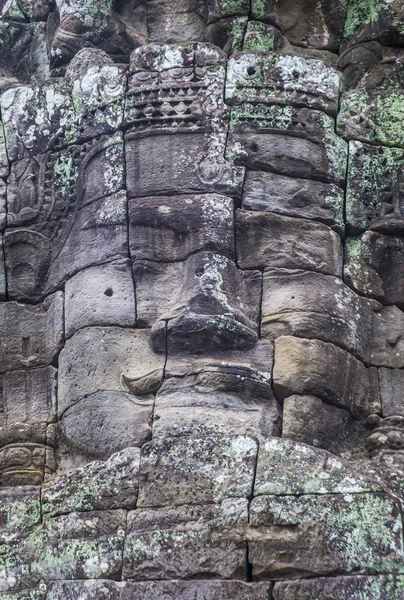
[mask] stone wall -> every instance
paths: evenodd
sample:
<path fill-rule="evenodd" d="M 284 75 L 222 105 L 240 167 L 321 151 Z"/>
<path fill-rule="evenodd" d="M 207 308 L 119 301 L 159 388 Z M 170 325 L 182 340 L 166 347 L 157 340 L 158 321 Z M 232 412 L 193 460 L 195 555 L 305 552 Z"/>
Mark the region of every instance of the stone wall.
<path fill-rule="evenodd" d="M 402 522 L 404 495 L 404 4 L 398 0 L 0 0 L 0 599 L 19 600 L 398 600 L 404 599 L 404 554 Z"/>

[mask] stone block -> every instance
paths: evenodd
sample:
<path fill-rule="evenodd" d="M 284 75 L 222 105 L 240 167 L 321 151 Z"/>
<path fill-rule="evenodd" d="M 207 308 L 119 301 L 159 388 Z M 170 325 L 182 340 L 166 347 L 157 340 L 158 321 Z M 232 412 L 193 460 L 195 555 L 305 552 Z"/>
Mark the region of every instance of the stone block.
<path fill-rule="evenodd" d="M 176 130 L 172 132 L 163 129 L 159 134 L 147 136 L 139 132 L 130 132 L 126 134 L 126 157 L 127 183 L 129 194 L 133 197 L 141 197 L 155 195 L 197 194 L 206 193 L 216 193 L 239 197 L 241 193 L 244 170 L 227 162 L 223 157 L 224 145 L 219 147 L 223 152 L 219 153 L 211 139 L 203 132 L 191 132 L 185 129 L 181 132 Z"/>
<path fill-rule="evenodd" d="M 234 234 L 233 201 L 229 198 L 216 194 L 204 195 L 162 196 L 129 200 L 129 244 L 132 261 L 145 260 L 160 262 L 171 262 L 185 260 L 189 255 L 202 250 L 224 255 L 234 260 Z"/>
<path fill-rule="evenodd" d="M 65 315 L 66 337 L 70 337 L 79 329 L 90 326 L 109 326 L 134 327 L 136 319 L 136 310 L 134 284 L 130 262 L 126 260 L 87 268 L 81 271 L 66 282 L 65 289 Z"/>
<path fill-rule="evenodd" d="M 242 50 L 257 52 L 287 51 L 291 49 L 289 42 L 276 27 L 259 21 L 253 21 L 249 20 L 247 26 L 244 37 Z"/>
<path fill-rule="evenodd" d="M 403 336 L 404 326 L 404 313 L 395 306 L 384 306 L 375 312 L 374 316 L 371 343 L 370 359 L 372 364 L 376 366 L 383 366 L 393 368 L 404 368 L 404 340 Z"/>
<path fill-rule="evenodd" d="M 43 303 L 36 305 L 25 305 L 14 302 L 8 302 L 0 304 L 0 335 L 2 351 L 0 361 L 0 372 L 49 365 L 59 353 L 63 343 L 63 292 L 57 292 L 45 299 Z"/>
<path fill-rule="evenodd" d="M 254 439 L 241 436 L 225 439 L 221 436 L 211 437 L 168 438 L 150 442 L 142 448 L 138 504 L 139 507 L 164 507 L 188 504 L 204 504 L 221 501 L 230 497 L 247 498 L 252 494 L 253 477 L 258 446 Z"/>
<path fill-rule="evenodd" d="M 273 340 L 282 335 L 293 335 L 298 337 L 318 339 L 336 344 L 363 360 L 368 360 L 369 349 L 373 320 L 373 312 L 365 300 L 360 297 L 343 283 L 339 278 L 314 272 L 284 269 L 265 269 L 263 282 L 261 335 L 266 339 Z"/>
<path fill-rule="evenodd" d="M 378 492 L 383 490 L 372 478 L 366 478 L 360 468 L 322 449 L 293 440 L 273 438 L 260 445 L 258 456 L 256 476 L 254 487 L 254 496 L 268 495 L 281 496 L 300 496 L 306 494 L 349 494 L 365 492 Z"/>
<path fill-rule="evenodd" d="M 90 580 L 62 581 L 52 581 L 47 586 L 47 600 L 122 600 L 122 589 L 126 584 L 105 579 Z"/>
<path fill-rule="evenodd" d="M 399 89 L 389 89 L 382 91 L 373 91 L 360 89 L 347 91 L 342 95 L 340 111 L 337 120 L 337 132 L 346 139 L 388 146 L 397 146 L 404 147 L 404 134 L 401 127 L 401 123 L 404 116 L 404 92 Z"/>
<path fill-rule="evenodd" d="M 404 162 L 404 150 L 400 148 L 388 148 L 354 141 L 349 143 L 349 156 L 347 186 L 347 203 L 346 210 L 347 222 L 351 231 L 356 232 L 370 229 L 391 234 L 401 234 L 404 230 L 403 203 L 403 191 L 402 177 Z"/>
<path fill-rule="evenodd" d="M 37 368 L 32 370 L 20 370 L 5 373 L 3 382 L 4 426 L 14 423 L 29 423 L 50 422 L 55 419 L 57 414 L 56 397 L 56 383 L 57 371 L 54 367 Z"/>
<path fill-rule="evenodd" d="M 389 3 L 378 2 L 374 5 L 364 6 L 361 0 L 353 0 L 348 7 L 343 36 L 345 44 L 356 45 L 371 40 L 376 40 L 383 44 L 389 45 L 389 44 L 401 46 L 403 42 L 403 32 L 402 27 L 404 19 L 404 13 L 402 3 L 397 1 Z"/>
<path fill-rule="evenodd" d="M 244 272 L 238 269 L 233 261 L 221 255 L 205 252 L 191 255 L 186 261 L 175 263 L 138 262 L 134 264 L 134 273 L 137 303 L 137 325 L 143 327 L 152 327 L 151 336 L 153 347 L 159 352 L 166 352 L 166 326 L 169 352 L 200 351 L 211 352 L 229 349 L 233 350 L 248 349 L 254 346 L 257 340 L 261 274 L 256 271 Z"/>
<path fill-rule="evenodd" d="M 245 210 L 264 211 L 272 212 L 288 216 L 315 220 L 332 227 L 340 233 L 344 230 L 343 211 L 343 190 L 334 184 L 330 184 L 312 180 L 299 178 L 293 178 L 269 172 L 247 171 L 242 206 Z"/>
<path fill-rule="evenodd" d="M 268 582 L 250 583 L 245 583 L 241 581 L 196 580 L 194 581 L 158 581 L 152 582 L 124 583 L 122 590 L 122 600 L 154 600 L 158 598 L 161 600 L 170 600 L 172 599 L 181 600 L 268 600 L 271 594 L 272 584 Z"/>
<path fill-rule="evenodd" d="M 395 504 L 387 495 L 368 493 L 364 494 L 353 494 L 286 496 L 261 496 L 252 500 L 250 512 L 251 540 L 249 544 L 249 557 L 256 580 L 278 578 L 316 577 L 338 573 L 376 574 L 388 572 L 402 562 L 403 550 L 401 517 Z"/>
<path fill-rule="evenodd" d="M 78 331 L 66 344 L 60 356 L 59 369 L 58 407 L 59 415 L 79 400 L 96 393 L 106 391 L 122 392 L 123 376 L 131 380 L 133 393 L 146 394 L 156 391 L 162 381 L 163 373 L 164 357 L 154 353 L 150 347 L 147 330 L 137 330 L 114 327 L 91 327 Z"/>
<path fill-rule="evenodd" d="M 238 263 L 241 269 L 273 267 L 292 269 L 302 269 L 340 276 L 342 271 L 342 250 L 340 238 L 337 233 L 325 225 L 307 220 L 283 216 L 272 213 L 238 210 L 236 214 L 236 236 Z"/>
<path fill-rule="evenodd" d="M 240 106 L 231 111 L 230 132 L 226 153 L 227 159 L 255 171 L 273 172 L 295 178 L 315 179 L 321 182 L 334 183 L 344 188 L 348 144 L 334 133 L 334 119 L 318 111 L 301 108 L 247 104 Z"/>
<path fill-rule="evenodd" d="M 122 557 L 126 523 L 126 512 L 122 510 L 109 511 L 75 512 L 46 520 L 41 527 L 36 529 L 15 549 L 0 557 L 2 576 L 0 587 L 2 591 L 9 591 L 23 587 L 32 587 L 40 581 L 109 578 L 114 579 L 118 577 L 122 568 Z"/>
<path fill-rule="evenodd" d="M 275 357 L 273 378 L 274 384 L 274 392 L 277 398 L 283 399 L 293 395 L 312 395 L 327 402 L 348 410 L 354 418 L 362 418 L 374 413 L 380 413 L 380 403 L 377 376 L 377 371 L 374 367 L 367 368 L 349 353 L 332 344 L 316 340 L 299 339 L 289 336 L 277 338 L 275 345 Z"/>
<path fill-rule="evenodd" d="M 0 547 L 2 553 L 7 552 L 10 548 L 18 546 L 19 543 L 32 532 L 34 528 L 40 524 L 41 519 L 40 491 L 37 487 L 29 486 L 20 486 L 20 487 L 0 489 L 0 517 L 1 521 L 0 530 Z"/>
<path fill-rule="evenodd" d="M 6 225 L 6 204 L 7 190 L 7 186 L 4 180 L 0 178 L 0 230 L 4 229 Z M 1 128 L 0 131 L 1 133 Z M 1 171 L 1 166 L 0 169 Z M 4 256 L 3 259 L 4 261 Z"/>
<path fill-rule="evenodd" d="M 340 76 L 338 71 L 318 58 L 307 58 L 300 56 L 284 54 L 278 54 L 274 52 L 263 54 L 251 52 L 239 52 L 230 58 L 228 64 L 226 86 L 226 99 L 229 104 L 236 105 L 247 101 L 256 103 L 260 102 L 296 106 L 302 106 L 321 110 L 331 115 L 336 115 L 338 108 L 338 100 L 340 85 Z"/>
<path fill-rule="evenodd" d="M 252 0 L 251 13 L 253 18 L 276 24 L 285 34 L 290 42 L 299 46 L 329 50 L 333 52 L 338 52 L 344 26 L 346 11 L 346 5 L 342 4 L 335 5 L 328 0 L 322 0 L 318 3 L 314 0 L 304 1 L 279 0 L 275 4 L 270 0 Z"/>
<path fill-rule="evenodd" d="M 0 428 L 0 483 L 1 487 L 12 486 L 36 486 L 41 485 L 45 474 L 49 474 L 53 468 L 54 460 L 54 441 L 48 433 L 49 427 L 44 423 L 24 423 L 16 422 Z"/>
<path fill-rule="evenodd" d="M 127 258 L 127 232 L 126 193 L 121 192 L 97 201 L 60 220 L 47 221 L 25 228 L 8 229 L 4 237 L 5 252 L 8 278 L 8 291 L 11 299 L 34 301 L 40 300 L 46 293 L 60 287 L 67 278 L 87 267 L 108 262 L 114 259 Z"/>
<path fill-rule="evenodd" d="M 365 576 L 336 576 L 328 578 L 317 578 L 314 580 L 301 580 L 295 581 L 277 582 L 274 587 L 273 596 L 274 600 L 312 600 L 314 597 L 317 600 L 361 600 L 365 598 L 368 600 L 401 600 L 403 592 L 402 591 L 404 583 L 402 576 L 387 575 L 385 576 Z"/>
<path fill-rule="evenodd" d="M 296 396 L 287 397 L 284 401 L 282 433 L 281 437 L 327 450 L 332 453 L 352 460 L 366 459 L 368 455 L 366 444 L 369 431 L 364 422 L 354 419 L 348 411 L 336 406 L 327 403 L 313 396 Z"/>
<path fill-rule="evenodd" d="M 404 292 L 404 238 L 384 235 L 370 230 L 359 236 L 347 238 L 345 245 L 345 260 L 344 271 L 345 281 L 358 293 L 381 301 L 385 304 L 396 304 L 400 309 L 404 308 L 403 296 Z"/>
<path fill-rule="evenodd" d="M 20 160 L 12 165 L 9 181 L 7 225 L 12 226 L 23 226 L 64 219 L 76 211 L 96 201 L 119 192 L 124 188 L 124 151 L 122 133 L 115 133 L 109 136 L 103 136 L 79 145 L 71 145 L 57 152 L 49 152 Z"/>
<path fill-rule="evenodd" d="M 246 546 L 243 537 L 248 520 L 247 500 L 238 498 L 225 499 L 221 504 L 200 505 L 158 509 L 140 509 L 128 513 L 128 532 L 125 546 L 123 575 L 125 579 L 137 580 L 176 579 L 193 579 L 197 577 L 207 579 L 246 579 Z"/>
<path fill-rule="evenodd" d="M 129 448 L 111 456 L 106 462 L 95 461 L 69 472 L 46 483 L 42 487 L 42 510 L 44 515 L 55 516 L 77 511 L 109 510 L 119 508 L 132 509 L 136 507 L 140 458 L 140 450 L 136 448 Z"/>
<path fill-rule="evenodd" d="M 404 416 L 404 370 L 395 369 L 379 368 L 379 380 L 382 410 L 383 417 L 388 417 L 398 415 Z"/>

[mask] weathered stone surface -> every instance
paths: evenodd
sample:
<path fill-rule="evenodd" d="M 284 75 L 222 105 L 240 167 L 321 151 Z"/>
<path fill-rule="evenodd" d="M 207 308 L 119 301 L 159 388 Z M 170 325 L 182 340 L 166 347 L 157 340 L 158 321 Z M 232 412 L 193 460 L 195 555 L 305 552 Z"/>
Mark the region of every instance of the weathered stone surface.
<path fill-rule="evenodd" d="M 50 364 L 57 355 L 62 346 L 63 340 L 63 293 L 58 292 L 48 298 L 43 303 L 35 306 L 25 305 L 14 302 L 3 303 L 0 307 L 1 316 L 0 321 L 0 334 L 2 350 L 0 364 L 0 373 L 9 370 L 42 366 Z"/>
<path fill-rule="evenodd" d="M 387 417 L 395 415 L 400 415 L 404 416 L 404 396 L 403 392 L 404 378 L 404 370 L 381 368 L 378 370 L 379 374 L 379 382 L 383 416 Z"/>
<path fill-rule="evenodd" d="M 269 53 L 264 54 L 249 52 L 241 52 L 236 54 L 228 60 L 226 87 L 226 101 L 233 105 L 239 104 L 245 101 L 254 102 L 277 103 L 318 109 L 330 114 L 336 114 L 340 80 L 338 72 L 318 59 L 283 54 Z"/>
<path fill-rule="evenodd" d="M 136 448 L 129 448 L 110 457 L 106 462 L 96 461 L 56 478 L 52 481 L 44 484 L 42 488 L 42 511 L 44 515 L 53 516 L 78 511 L 109 510 L 118 508 L 135 509 L 138 487 L 138 478 L 140 459 L 140 450 Z"/>
<path fill-rule="evenodd" d="M 286 51 L 291 50 L 290 45 L 287 40 L 276 27 L 263 23 L 260 21 L 248 21 L 243 42 L 243 50 L 255 52 L 266 52 L 283 50 Z"/>
<path fill-rule="evenodd" d="M 122 376 L 132 379 L 137 381 L 137 393 L 146 394 L 156 390 L 156 382 L 161 383 L 164 360 L 161 356 L 154 354 L 149 345 L 147 330 L 137 330 L 114 327 L 91 327 L 78 331 L 66 344 L 60 356 L 59 371 L 58 407 L 60 413 L 77 401 L 91 394 L 102 391 L 121 391 Z M 151 380 L 151 377 L 156 371 L 159 378 Z"/>
<path fill-rule="evenodd" d="M 313 338 L 333 343 L 351 352 L 363 360 L 367 360 L 373 320 L 373 312 L 363 299 L 359 297 L 338 278 L 314 272 L 284 269 L 265 269 L 263 280 L 262 311 L 262 324 L 261 333 L 264 338 L 273 340 L 282 335 L 292 335 L 305 338 Z"/>
<path fill-rule="evenodd" d="M 404 230 L 404 222 L 402 213 L 403 193 L 401 180 L 404 161 L 404 150 L 399 148 L 387 148 L 380 146 L 375 146 L 354 141 L 349 143 L 349 156 L 347 190 L 347 202 L 346 211 L 347 223 L 353 231 L 362 231 L 367 228 L 387 233 L 394 233 L 401 234 Z"/>
<path fill-rule="evenodd" d="M 76 512 L 46 520 L 41 527 L 35 530 L 15 549 L 11 549 L 7 554 L 0 557 L 2 577 L 0 583 L 1 591 L 7 591 L 37 584 L 42 580 L 48 580 L 108 578 L 116 578 L 121 571 L 123 546 L 126 524 L 126 513 L 122 509 L 113 511 L 97 511 L 80 513 Z M 24 556 L 24 563 L 20 560 Z"/>
<path fill-rule="evenodd" d="M 186 261 L 175 263 L 138 262 L 134 264 L 137 306 L 137 325 L 143 327 L 152 326 L 151 335 L 153 346 L 159 352 L 166 352 L 166 320 L 169 352 L 233 350 L 248 349 L 254 346 L 257 340 L 260 289 L 261 285 L 261 276 L 257 271 L 243 272 L 236 267 L 233 261 L 221 255 L 205 252 L 191 255 Z"/>
<path fill-rule="evenodd" d="M 357 419 L 373 413 L 380 413 L 380 404 L 376 369 L 372 367 L 368 368 L 350 354 L 334 345 L 317 340 L 300 339 L 289 336 L 285 336 L 277 339 L 275 343 L 275 357 L 273 377 L 275 395 L 282 399 L 292 395 L 313 395 L 327 402 L 346 409 Z"/>
<path fill-rule="evenodd" d="M 138 507 L 151 507 L 172 506 L 188 504 L 204 504 L 212 502 L 220 502 L 227 498 L 248 498 L 252 492 L 253 478 L 258 446 L 254 439 L 242 436 L 226 438 L 218 436 L 212 437 L 167 438 L 150 442 L 143 447 L 141 453 L 141 462 Z"/>
<path fill-rule="evenodd" d="M 336 457 L 322 449 L 287 439 L 274 438 L 265 442 L 259 447 L 256 477 L 254 487 L 254 496 L 268 495 L 285 496 L 299 496 L 303 494 L 348 494 L 373 491 L 381 491 L 380 486 L 375 482 L 365 477 L 358 466 L 354 466 Z"/>
<path fill-rule="evenodd" d="M 373 365 L 382 366 L 393 368 L 404 368 L 404 341 L 403 337 L 404 319 L 404 313 L 395 306 L 384 306 L 375 312 L 373 323 L 373 327 L 371 341 L 371 349 L 370 358 Z"/>
<path fill-rule="evenodd" d="M 367 457 L 366 439 L 370 433 L 365 423 L 354 419 L 348 411 L 336 406 L 327 403 L 313 396 L 300 396 L 294 395 L 284 399 L 283 411 L 282 437 L 323 449 L 347 459 L 361 460 Z"/>
<path fill-rule="evenodd" d="M 4 554 L 9 549 L 18 545 L 41 521 L 40 493 L 38 488 L 27 486 L 20 486 L 22 487 L 10 488 L 0 490 L 0 513 L 1 517 L 0 534 L 0 543 L 1 553 Z"/>
<path fill-rule="evenodd" d="M 326 578 L 319 578 L 312 580 L 303 580 L 291 582 L 279 582 L 275 584 L 273 592 L 274 600 L 312 600 L 314 597 L 317 600 L 361 600 L 365 598 L 368 600 L 400 600 L 402 597 L 404 583 L 402 576 L 386 575 L 388 576 L 341 576 Z"/>
<path fill-rule="evenodd" d="M 128 513 L 128 533 L 125 546 L 123 576 L 127 579 L 139 580 L 158 579 L 193 579 L 197 577 L 221 579 L 244 579 L 246 568 L 245 562 L 246 548 L 243 536 L 248 521 L 247 500 L 240 498 L 225 499 L 221 504 L 201 505 L 159 509 L 140 509 Z"/>
<path fill-rule="evenodd" d="M 35 301 L 41 299 L 48 292 L 60 287 L 64 281 L 78 271 L 87 267 L 121 258 L 127 258 L 127 239 L 126 194 L 121 192 L 95 202 L 59 221 L 48 221 L 26 228 L 9 229 L 5 234 L 4 241 L 8 280 L 8 291 L 11 299 Z"/>
<path fill-rule="evenodd" d="M 404 135 L 401 125 L 404 114 L 404 93 L 399 89 L 372 92 L 363 90 L 353 90 L 343 94 L 338 119 L 337 131 L 346 139 L 390 146 L 404 146 Z"/>
<path fill-rule="evenodd" d="M 387 572 L 393 564 L 400 565 L 403 555 L 401 518 L 396 506 L 387 495 L 368 494 L 306 495 L 298 497 L 261 496 L 252 500 L 250 513 L 251 541 L 249 545 L 249 557 L 257 580 L 264 579 L 294 577 L 309 577 L 332 574 L 336 572 L 366 574 Z"/>
<path fill-rule="evenodd" d="M 3 600 L 46 600 L 46 593 L 45 589 L 38 589 L 34 590 L 26 590 L 18 592 L 7 594 L 1 594 L 0 597 Z M 46 584 L 41 584 L 43 588 Z"/>
<path fill-rule="evenodd" d="M 157 600 L 169 600 L 174 598 L 178 600 L 246 600 L 268 600 L 273 585 L 267 582 L 253 583 L 245 583 L 241 581 L 198 580 L 192 581 L 179 581 L 115 582 L 108 580 L 89 580 L 82 581 L 51 582 L 47 589 L 47 596 L 48 600 L 93 600 Z M 32 600 L 24 598 L 20 600 Z"/>
<path fill-rule="evenodd" d="M 249 435 L 262 439 L 266 439 L 279 431 L 280 418 L 279 407 L 273 396 L 271 385 L 271 374 L 273 359 L 273 345 L 266 341 L 261 341 L 250 351 L 217 352 L 209 355 L 187 354 L 169 354 L 165 370 L 166 378 L 156 396 L 153 429 L 153 437 L 217 435 Z"/>
<path fill-rule="evenodd" d="M 357 237 L 347 238 L 345 251 L 346 255 L 344 269 L 345 281 L 356 291 L 360 294 L 380 300 L 387 304 L 396 304 L 400 309 L 404 308 L 403 298 L 404 290 L 404 238 L 384 235 L 372 231 L 368 231 Z"/>
<path fill-rule="evenodd" d="M 140 446 L 151 438 L 151 424 L 153 412 L 154 399 L 152 393 L 146 393 L 142 396 L 136 396 L 117 391 L 101 391 L 89 395 L 75 403 L 62 414 L 61 421 L 61 428 L 70 448 L 70 452 L 80 452 L 87 457 L 86 463 L 90 457 L 104 460 L 114 453 L 131 446 Z"/>
<path fill-rule="evenodd" d="M 270 0 L 252 0 L 251 11 L 254 18 L 275 24 L 283 30 L 290 43 L 300 46 L 330 50 L 334 52 L 338 51 L 344 25 L 347 6 L 343 3 L 336 5 L 328 0 L 302 2 L 304 1 L 278 0 L 275 4 Z M 271 50 L 271 48 L 263 48 L 263 50 Z"/>
<path fill-rule="evenodd" d="M 169 196 L 135 199 L 129 200 L 129 218 L 130 222 L 129 237 L 129 243 L 132 260 L 144 260 L 168 262 L 185 260 L 189 255 L 201 250 L 211 251 L 234 259 L 234 238 L 233 203 L 231 199 L 217 194 Z"/>
<path fill-rule="evenodd" d="M 403 39 L 403 26 L 404 16 L 402 3 L 396 0 L 387 3 L 378 1 L 370 5 L 363 4 L 362 0 L 354 0 L 348 7 L 344 30 L 344 38 L 352 44 L 357 44 L 364 41 L 371 40 L 377 40 L 384 44 L 402 45 Z"/>
<path fill-rule="evenodd" d="M 293 178 L 273 173 L 249 171 L 246 176 L 243 197 L 242 207 L 247 210 L 267 211 L 294 217 L 309 218 L 323 223 L 332 227 L 339 232 L 343 231 L 344 226 L 343 213 L 343 190 L 335 185 L 304 179 Z"/>
<path fill-rule="evenodd" d="M 342 250 L 340 238 L 337 233 L 324 225 L 307 220 L 283 216 L 272 213 L 238 210 L 236 214 L 236 232 L 238 265 L 243 269 L 274 267 L 293 269 L 302 269 L 340 276 L 342 269 Z"/>
<path fill-rule="evenodd" d="M 240 107 L 232 109 L 230 125 L 230 132 L 226 155 L 228 159 L 253 170 L 274 172 L 292 177 L 312 179 L 344 186 L 348 144 L 334 133 L 334 120 L 320 111 L 310 110 L 306 108 L 293 108 L 289 106 L 284 107 L 275 105 L 269 107 L 262 104 L 244 104 Z"/>
<path fill-rule="evenodd" d="M 79 329 L 90 326 L 99 325 L 129 327 L 134 327 L 136 319 L 136 309 L 134 285 L 130 262 L 130 260 L 91 267 L 83 270 L 67 281 L 65 287 L 65 311 L 66 337 L 70 337 Z"/>
<path fill-rule="evenodd" d="M 54 367 L 48 366 L 48 367 L 22 371 L 23 370 L 12 371 L 5 374 L 3 381 L 3 401 L 4 411 L 2 416 L 4 419 L 4 425 L 7 426 L 13 423 L 27 423 L 50 422 L 57 416 L 56 395 L 56 383 L 57 371 Z"/>
<path fill-rule="evenodd" d="M 240 196 L 243 176 L 243 169 L 225 161 L 222 155 L 216 155 L 214 143 L 209 141 L 209 136 L 202 132 L 191 133 L 187 129 L 169 132 L 166 128 L 158 135 L 145 137 L 144 133 L 131 132 L 126 135 L 126 162 L 128 190 L 131 196 L 140 197 L 154 195 L 216 193 Z"/>

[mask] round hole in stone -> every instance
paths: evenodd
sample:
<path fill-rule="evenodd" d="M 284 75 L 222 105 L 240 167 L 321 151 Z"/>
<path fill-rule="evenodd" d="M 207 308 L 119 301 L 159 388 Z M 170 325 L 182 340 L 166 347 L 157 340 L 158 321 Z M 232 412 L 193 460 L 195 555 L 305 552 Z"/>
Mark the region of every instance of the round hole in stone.
<path fill-rule="evenodd" d="M 112 297 L 113 295 L 113 289 L 110 287 L 109 287 L 104 291 L 104 295 L 106 295 L 108 297 Z"/>
<path fill-rule="evenodd" d="M 255 74 L 256 73 L 256 69 L 252 66 L 249 66 L 247 69 L 247 74 L 251 76 Z"/>
<path fill-rule="evenodd" d="M 257 143 L 253 142 L 251 145 L 251 150 L 252 152 L 256 152 L 258 151 L 258 147 Z"/>

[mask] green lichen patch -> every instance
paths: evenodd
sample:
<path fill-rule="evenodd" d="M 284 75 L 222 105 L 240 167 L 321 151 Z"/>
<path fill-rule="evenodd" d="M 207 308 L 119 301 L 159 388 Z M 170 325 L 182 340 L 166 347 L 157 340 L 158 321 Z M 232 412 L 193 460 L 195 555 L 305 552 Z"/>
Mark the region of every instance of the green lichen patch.
<path fill-rule="evenodd" d="M 243 15 L 248 16 L 250 7 L 250 3 L 249 0 L 219 0 L 218 3 L 220 12 L 222 17 L 228 16 L 239 15 Z"/>
<path fill-rule="evenodd" d="M 404 93 L 400 90 L 389 90 L 391 91 L 379 92 L 351 91 L 343 95 L 337 122 L 338 133 L 349 140 L 356 140 L 376 144 L 383 144 L 389 146 L 404 147 L 404 130 L 403 126 L 404 116 Z"/>
<path fill-rule="evenodd" d="M 324 494 L 340 494 L 373 491 L 381 491 L 380 485 L 364 477 L 360 470 L 337 458 L 326 451 L 303 444 L 281 439 L 273 438 L 260 447 L 258 457 L 257 472 L 254 490 L 254 496 L 266 494 L 277 495 Z"/>
<path fill-rule="evenodd" d="M 95 461 L 57 478 L 51 482 L 44 484 L 42 490 L 42 510 L 45 515 L 53 516 L 75 511 L 88 511 L 100 509 L 123 508 L 134 508 L 136 503 L 138 484 L 138 475 L 140 456 L 140 451 L 136 448 L 130 448 L 111 456 L 107 461 Z"/>
<path fill-rule="evenodd" d="M 351 37 L 362 27 L 371 24 L 376 23 L 380 16 L 386 9 L 386 0 L 351 0 L 347 3 L 348 5 L 344 31 L 344 37 L 347 38 Z M 346 0 L 338 0 L 341 2 L 346 4 Z"/>
<path fill-rule="evenodd" d="M 257 448 L 256 441 L 248 437 L 241 436 L 224 439 L 218 437 L 171 439 L 151 442 L 145 445 L 142 451 L 138 506 L 164 506 L 191 503 L 203 503 L 221 500 L 228 497 L 247 497 L 251 495 Z"/>
<path fill-rule="evenodd" d="M 250 21 L 248 24 L 244 41 L 243 50 L 249 51 L 270 52 L 279 49 L 282 45 L 282 40 L 279 31 L 268 25 L 258 22 Z"/>
<path fill-rule="evenodd" d="M 370 145 L 355 141 L 349 143 L 349 155 L 346 204 L 347 223 L 356 231 L 372 228 L 381 229 L 394 226 L 394 222 L 399 226 L 402 215 L 402 192 L 401 173 L 404 163 L 404 150 L 400 148 L 392 148 Z"/>
<path fill-rule="evenodd" d="M 259 558 L 259 576 L 266 578 L 278 577 L 293 573 L 294 577 L 332 574 L 336 571 L 347 574 L 352 573 L 362 574 L 389 573 L 402 569 L 404 555 L 402 537 L 402 523 L 399 509 L 389 497 L 382 494 L 368 493 L 358 494 L 310 495 L 282 497 L 276 496 L 261 496 L 253 500 L 251 507 L 250 521 L 252 528 L 252 561 L 254 566 L 254 552 Z M 299 548 L 299 552 L 291 552 L 293 548 Z"/>

